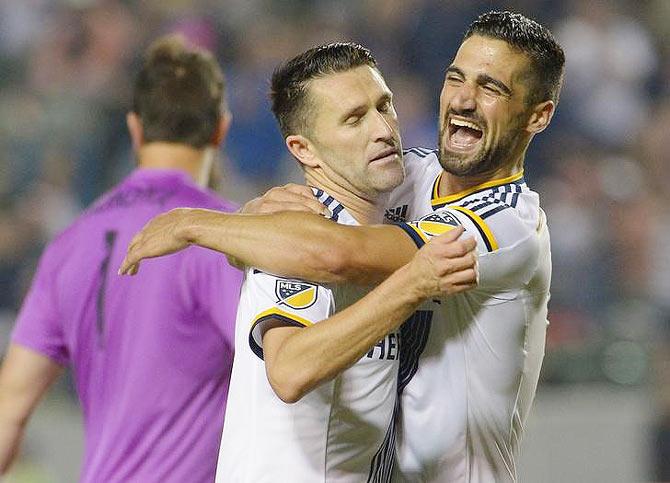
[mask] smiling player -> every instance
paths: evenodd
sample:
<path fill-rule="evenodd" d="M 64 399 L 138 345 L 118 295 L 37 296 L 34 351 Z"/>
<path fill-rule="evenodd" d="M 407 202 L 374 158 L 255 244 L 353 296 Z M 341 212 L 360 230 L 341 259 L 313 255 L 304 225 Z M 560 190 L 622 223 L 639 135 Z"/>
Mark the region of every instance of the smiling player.
<path fill-rule="evenodd" d="M 403 213 L 414 222 L 400 224 L 419 247 L 435 235 L 463 228 L 477 240 L 480 278 L 477 289 L 445 299 L 432 300 L 401 330 L 400 411 L 398 434 L 398 481 L 486 482 L 515 481 L 519 443 L 535 393 L 544 351 L 551 268 L 549 233 L 538 195 L 523 180 L 526 149 L 534 137 L 549 125 L 559 97 L 565 60 L 563 51 L 546 28 L 522 15 L 506 12 L 490 12 L 473 21 L 446 75 L 440 99 L 440 151 L 411 149 L 405 154 L 406 182 L 391 194 L 389 213 Z M 286 212 L 270 216 L 211 215 L 196 209 L 164 214 L 143 230 L 131 247 L 121 270 L 134 272 L 140 259 L 170 253 L 194 243 L 212 248 L 273 272 L 323 281 L 355 281 L 362 283 L 378 280 L 404 264 L 416 248 L 409 251 L 397 226 L 348 227 L 333 224 L 313 215 Z M 272 229 L 271 240 L 259 237 Z"/>

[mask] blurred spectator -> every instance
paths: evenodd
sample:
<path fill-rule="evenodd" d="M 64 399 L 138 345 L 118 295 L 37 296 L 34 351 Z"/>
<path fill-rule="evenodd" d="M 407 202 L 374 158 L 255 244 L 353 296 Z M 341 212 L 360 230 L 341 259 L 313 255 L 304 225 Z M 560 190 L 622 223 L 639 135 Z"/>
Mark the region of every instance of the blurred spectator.
<path fill-rule="evenodd" d="M 637 19 L 623 14 L 620 7 L 623 2 L 596 0 L 585 2 L 573 0 L 571 14 L 557 25 L 555 32 L 566 53 L 566 76 L 562 109 L 569 110 L 573 121 L 584 134 L 607 147 L 622 148 L 633 142 L 644 124 L 649 101 L 646 88 L 658 64 L 658 59 L 649 33 Z"/>

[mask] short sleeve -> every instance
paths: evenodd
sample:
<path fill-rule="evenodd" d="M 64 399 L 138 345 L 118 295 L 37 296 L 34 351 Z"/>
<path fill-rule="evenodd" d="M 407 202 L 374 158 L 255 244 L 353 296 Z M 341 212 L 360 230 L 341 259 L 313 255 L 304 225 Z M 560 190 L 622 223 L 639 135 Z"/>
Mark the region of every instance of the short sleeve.
<path fill-rule="evenodd" d="M 39 264 L 30 289 L 20 310 L 11 338 L 12 342 L 38 352 L 48 357 L 60 365 L 67 365 L 69 358 L 62 323 L 58 311 L 56 290 L 58 286 L 52 272 L 55 268 L 50 263 L 50 253 L 48 249 L 43 255 Z"/>
<path fill-rule="evenodd" d="M 529 228 L 511 209 L 498 211 L 497 216 L 490 217 L 485 220 L 471 210 L 458 206 L 449 206 L 438 210 L 415 221 L 398 224 L 409 235 L 419 248 L 429 241 L 432 237 L 440 235 L 461 226 L 465 227 L 465 234 L 475 238 L 479 255 L 479 267 L 480 277 L 478 289 L 504 290 L 527 283 L 536 266 L 539 248 L 538 234 Z"/>
<path fill-rule="evenodd" d="M 458 205 L 437 209 L 436 211 L 411 222 L 398 224 L 412 239 L 419 248 L 421 247 L 433 237 L 446 233 L 462 225 L 466 233 L 474 237 L 477 242 L 479 253 L 486 253 L 494 251 L 500 247 L 492 230 L 482 218 L 474 212 Z"/>
<path fill-rule="evenodd" d="M 264 333 L 270 328 L 281 326 L 308 327 L 328 318 L 334 311 L 334 300 L 332 291 L 324 286 L 304 281 L 279 277 L 254 269 L 249 269 L 245 283 L 245 299 L 254 305 L 253 311 L 254 315 L 250 323 L 249 332 L 249 343 L 252 350 L 258 357 L 263 358 L 263 351 L 262 342 Z"/>

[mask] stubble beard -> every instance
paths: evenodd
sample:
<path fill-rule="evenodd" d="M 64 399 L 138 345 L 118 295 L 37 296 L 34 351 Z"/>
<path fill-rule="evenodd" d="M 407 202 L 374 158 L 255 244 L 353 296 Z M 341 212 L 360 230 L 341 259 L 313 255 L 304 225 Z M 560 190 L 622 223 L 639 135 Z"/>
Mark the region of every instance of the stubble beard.
<path fill-rule="evenodd" d="M 439 162 L 443 169 L 454 176 L 462 177 L 477 176 L 495 171 L 506 163 L 512 154 L 516 143 L 519 132 L 517 128 L 510 129 L 505 137 L 497 144 L 487 148 L 482 139 L 482 145 L 476 153 L 470 154 L 455 153 L 447 150 L 446 145 L 446 131 L 448 128 L 447 123 L 441 128 L 439 136 Z"/>
<path fill-rule="evenodd" d="M 386 169 L 374 170 L 378 172 L 370 172 L 373 170 L 368 170 L 367 176 L 368 184 L 372 191 L 380 194 L 383 193 L 387 193 L 398 187 L 403 182 L 405 175 L 404 166 L 400 160 L 397 166 L 389 167 Z"/>

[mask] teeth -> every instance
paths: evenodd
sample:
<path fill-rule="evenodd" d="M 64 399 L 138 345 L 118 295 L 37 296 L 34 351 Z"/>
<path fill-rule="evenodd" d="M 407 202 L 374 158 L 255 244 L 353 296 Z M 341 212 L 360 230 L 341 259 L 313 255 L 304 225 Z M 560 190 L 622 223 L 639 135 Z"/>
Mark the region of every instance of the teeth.
<path fill-rule="evenodd" d="M 474 130 L 481 131 L 483 130 L 475 124 L 471 122 L 463 120 L 454 119 L 450 119 L 450 124 L 455 125 L 453 126 L 466 127 Z"/>

